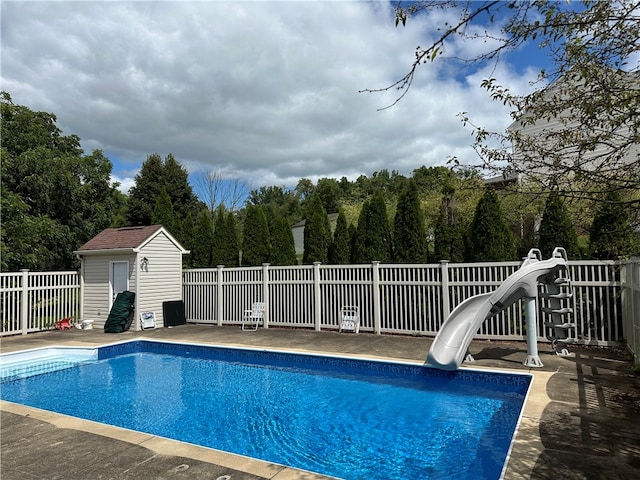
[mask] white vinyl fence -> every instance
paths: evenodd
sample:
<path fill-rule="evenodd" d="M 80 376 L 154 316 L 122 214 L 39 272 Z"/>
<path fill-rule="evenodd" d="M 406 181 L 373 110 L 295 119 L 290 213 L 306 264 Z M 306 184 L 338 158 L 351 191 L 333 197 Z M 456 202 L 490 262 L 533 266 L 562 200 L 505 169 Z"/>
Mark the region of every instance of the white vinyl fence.
<path fill-rule="evenodd" d="M 266 301 L 265 326 L 312 328 L 316 330 L 339 329 L 339 309 L 346 305 L 358 305 L 361 313 L 361 331 L 392 334 L 435 335 L 450 311 L 467 298 L 494 290 L 520 266 L 520 262 L 454 264 L 443 261 L 439 264 L 401 265 L 381 264 L 340 266 L 319 264 L 287 267 L 264 265 L 260 267 L 201 269 L 186 270 L 183 277 L 183 294 L 188 322 L 220 325 L 241 323 L 243 311 L 257 301 Z M 629 310 L 629 299 L 638 302 L 638 291 L 625 288 L 628 293 L 623 307 L 621 272 L 632 263 L 607 261 L 576 261 L 568 263 L 574 295 L 571 301 L 576 343 L 592 345 L 613 346 L 625 342 L 623 315 Z M 526 340 L 524 301 L 519 301 L 481 326 L 476 338 L 514 340 Z M 548 332 L 544 324 L 545 318 L 539 305 L 537 337 L 546 342 Z"/>
<path fill-rule="evenodd" d="M 308 328 L 317 330 L 338 329 L 340 307 L 347 305 L 358 305 L 361 313 L 361 331 L 381 334 L 435 335 L 449 313 L 460 303 L 471 296 L 494 290 L 520 266 L 519 262 L 456 264 L 444 261 L 438 264 L 400 265 L 373 263 L 369 265 L 337 265 L 269 266 L 234 268 L 192 269 L 183 271 L 183 298 L 188 322 L 219 325 L 241 323 L 243 313 L 255 301 L 266 301 L 265 326 Z M 612 346 L 627 343 L 638 359 L 640 351 L 640 269 L 638 258 L 627 262 L 605 261 L 569 261 L 570 277 L 574 295 L 571 301 L 574 314 L 569 321 L 576 323 L 574 334 L 577 344 Z M 0 335 L 15 335 L 50 329 L 55 321 L 69 316 L 79 321 L 82 299 L 79 272 L 30 272 L 25 270 L 17 273 L 0 273 Z M 482 325 L 476 337 L 487 339 L 526 340 L 524 302 L 520 301 Z M 546 340 L 547 333 L 539 304 L 537 336 L 541 342 Z"/>
<path fill-rule="evenodd" d="M 0 318 L 1 324 L 0 335 L 7 335 L 24 334 L 51 329 L 56 321 L 69 317 L 77 319 L 81 301 L 80 288 L 80 277 L 77 271 L 59 272 L 31 272 L 27 270 L 15 273 L 0 273 Z"/>

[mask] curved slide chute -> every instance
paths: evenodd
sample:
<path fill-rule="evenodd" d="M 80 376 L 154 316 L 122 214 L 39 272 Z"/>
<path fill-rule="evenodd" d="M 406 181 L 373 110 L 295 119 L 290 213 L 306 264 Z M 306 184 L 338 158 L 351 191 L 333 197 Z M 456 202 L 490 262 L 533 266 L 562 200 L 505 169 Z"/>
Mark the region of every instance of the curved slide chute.
<path fill-rule="evenodd" d="M 565 250 L 559 247 L 554 250 L 551 258 L 543 261 L 539 250 L 532 249 L 520 268 L 506 279 L 495 291 L 474 296 L 467 299 L 457 306 L 450 314 L 443 324 L 433 342 L 428 354 L 427 361 L 430 365 L 446 370 L 456 370 L 463 362 L 471 342 L 476 333 L 484 321 L 496 315 L 523 297 L 536 299 L 538 284 L 553 271 L 567 266 L 567 258 Z"/>

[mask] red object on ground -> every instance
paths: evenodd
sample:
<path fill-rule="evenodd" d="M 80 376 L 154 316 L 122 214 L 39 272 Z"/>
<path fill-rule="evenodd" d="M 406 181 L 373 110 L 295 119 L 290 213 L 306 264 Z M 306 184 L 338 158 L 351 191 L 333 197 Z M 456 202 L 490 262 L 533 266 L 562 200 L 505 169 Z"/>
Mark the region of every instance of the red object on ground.
<path fill-rule="evenodd" d="M 62 330 L 67 329 L 71 329 L 72 327 L 70 321 L 71 323 L 71 318 L 67 318 L 57 321 L 54 325 L 55 329 Z"/>

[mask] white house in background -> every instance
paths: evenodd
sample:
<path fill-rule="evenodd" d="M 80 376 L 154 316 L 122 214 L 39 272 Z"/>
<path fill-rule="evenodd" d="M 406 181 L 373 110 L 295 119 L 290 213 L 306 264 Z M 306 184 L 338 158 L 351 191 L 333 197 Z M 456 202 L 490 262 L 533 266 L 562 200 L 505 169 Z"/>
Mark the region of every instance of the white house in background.
<path fill-rule="evenodd" d="M 123 291 L 131 291 L 135 293 L 135 317 L 131 329 L 141 330 L 140 315 L 145 312 L 154 312 L 156 317 L 156 325 L 163 326 L 163 302 L 182 300 L 182 255 L 190 253 L 161 225 L 107 228 L 80 247 L 75 253 L 81 261 L 81 277 L 83 296 L 81 303 L 80 320 L 85 321 L 93 321 L 94 328 L 103 328 L 116 295 Z"/>
<path fill-rule="evenodd" d="M 550 169 L 546 166 L 546 162 L 554 162 L 560 166 L 560 172 L 565 167 L 567 172 L 571 170 L 570 166 L 580 158 L 581 168 L 585 170 L 596 170 L 604 174 L 620 175 L 620 170 L 609 171 L 612 164 L 611 154 L 621 147 L 625 146 L 624 156 L 616 161 L 616 166 L 627 165 L 637 162 L 640 155 L 640 143 L 632 138 L 633 134 L 629 124 L 621 121 L 611 137 L 605 142 L 598 143 L 592 151 L 582 151 L 578 157 L 578 147 L 566 145 L 563 149 L 554 151 L 556 158 L 542 158 L 530 165 L 525 165 L 524 152 L 513 149 L 513 160 L 519 172 L 525 172 L 523 176 L 548 173 Z M 525 141 L 540 145 L 545 143 L 550 146 L 550 150 L 554 150 L 552 140 L 548 140 L 553 134 L 563 131 L 572 131 L 575 137 L 579 138 L 583 130 L 579 118 L 579 114 L 573 112 L 570 106 L 556 115 L 546 118 L 541 118 L 531 123 L 524 124 L 520 121 L 515 121 L 506 129 L 511 132 L 518 132 Z M 556 98 L 572 99 L 577 91 L 585 90 L 579 84 L 575 84 L 566 78 L 562 78 L 546 88 L 543 95 L 547 101 L 552 101 Z M 617 77 L 617 87 L 628 89 L 629 94 L 640 92 L 640 72 L 626 72 L 619 71 L 611 73 Z M 584 91 L 584 98 L 588 101 L 590 92 Z M 625 114 L 621 114 L 622 120 Z"/>

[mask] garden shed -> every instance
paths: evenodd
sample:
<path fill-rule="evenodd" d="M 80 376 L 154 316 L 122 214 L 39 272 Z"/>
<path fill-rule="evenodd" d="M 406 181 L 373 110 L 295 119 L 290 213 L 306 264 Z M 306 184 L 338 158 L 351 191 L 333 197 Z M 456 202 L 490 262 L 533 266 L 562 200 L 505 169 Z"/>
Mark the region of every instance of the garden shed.
<path fill-rule="evenodd" d="M 135 316 L 131 328 L 135 330 L 141 330 L 141 314 L 155 313 L 156 325 L 163 326 L 163 303 L 170 301 L 174 302 L 182 300 L 182 255 L 189 253 L 162 225 L 151 225 L 105 229 L 74 252 L 81 260 L 81 278 L 82 292 L 80 320 L 86 322 L 93 322 L 94 328 L 103 328 L 117 294 L 123 291 L 135 292 Z"/>

